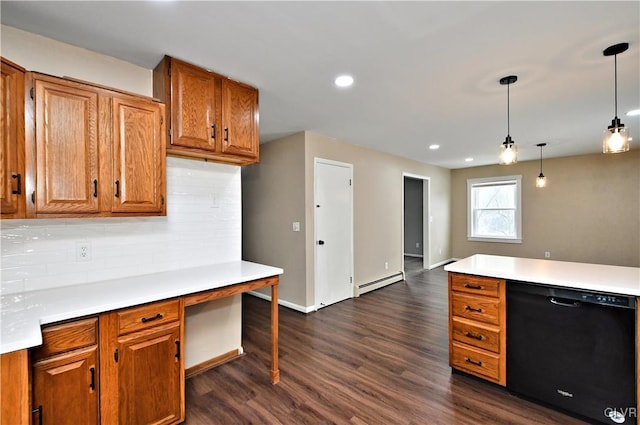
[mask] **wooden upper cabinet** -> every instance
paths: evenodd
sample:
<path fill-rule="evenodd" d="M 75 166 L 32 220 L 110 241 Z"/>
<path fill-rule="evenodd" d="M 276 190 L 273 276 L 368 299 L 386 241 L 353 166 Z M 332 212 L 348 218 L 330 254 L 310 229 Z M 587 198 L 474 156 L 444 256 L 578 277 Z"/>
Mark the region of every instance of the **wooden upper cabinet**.
<path fill-rule="evenodd" d="M 113 140 L 112 147 L 114 186 L 114 196 L 112 206 L 112 212 L 162 212 L 164 204 L 165 156 L 164 117 L 164 105 L 144 100 L 128 98 L 113 97 Z"/>
<path fill-rule="evenodd" d="M 166 114 L 170 123 L 167 153 L 174 155 L 210 159 L 220 162 L 243 165 L 258 162 L 259 156 L 258 97 L 258 90 L 245 84 L 234 81 L 220 75 L 170 57 L 165 57 L 154 70 L 154 95 L 167 105 Z"/>
<path fill-rule="evenodd" d="M 2 58 L 1 74 L 0 125 L 1 138 L 0 145 L 0 212 L 3 218 L 23 218 L 25 213 L 24 192 L 24 87 L 24 69 Z"/>
<path fill-rule="evenodd" d="M 223 135 L 222 152 L 241 156 L 258 159 L 258 142 L 259 138 L 258 123 L 258 91 L 254 88 L 238 82 L 226 79 L 222 83 L 223 103 L 224 107 L 222 116 L 223 130 Z"/>
<path fill-rule="evenodd" d="M 36 174 L 36 193 L 34 197 L 36 214 L 43 213 L 99 213 L 98 190 L 99 165 L 98 154 L 98 91 L 58 79 L 34 79 Z"/>
<path fill-rule="evenodd" d="M 171 97 L 171 126 L 172 132 L 171 145 L 189 148 L 195 148 L 213 152 L 217 151 L 217 141 L 220 130 L 220 79 L 206 71 L 186 63 L 176 60 L 172 60 Z"/>
<path fill-rule="evenodd" d="M 166 215 L 165 201 L 166 185 L 166 141 L 164 105 L 152 99 L 82 82 L 34 73 L 27 73 L 27 84 L 31 98 L 27 105 L 26 163 L 27 167 L 27 217 L 42 217 L 152 215 Z"/>

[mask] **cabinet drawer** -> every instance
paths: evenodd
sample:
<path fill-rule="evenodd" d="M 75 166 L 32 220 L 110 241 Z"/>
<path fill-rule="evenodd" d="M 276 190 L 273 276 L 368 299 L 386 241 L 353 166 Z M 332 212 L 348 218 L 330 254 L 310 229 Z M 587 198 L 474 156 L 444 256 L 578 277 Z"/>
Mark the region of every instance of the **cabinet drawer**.
<path fill-rule="evenodd" d="M 457 341 L 470 345 L 485 349 L 496 353 L 500 353 L 500 332 L 499 328 L 471 321 L 457 317 L 453 317 L 452 322 L 452 338 Z"/>
<path fill-rule="evenodd" d="M 475 296 L 452 292 L 452 315 L 476 320 L 491 324 L 500 325 L 500 301 L 497 299 L 486 297 Z"/>
<path fill-rule="evenodd" d="M 179 299 L 154 303 L 117 311 L 118 325 L 118 335 L 122 335 L 140 330 L 175 321 L 179 319 Z"/>
<path fill-rule="evenodd" d="M 41 359 L 65 352 L 97 344 L 97 331 L 98 319 L 95 317 L 90 318 L 46 326 L 42 328 L 43 341 L 42 345 L 33 349 L 32 354 L 33 359 L 37 360 Z"/>
<path fill-rule="evenodd" d="M 451 290 L 456 291 L 494 297 L 499 297 L 499 284 L 504 281 L 497 279 L 472 275 L 458 274 L 451 274 Z"/>
<path fill-rule="evenodd" d="M 463 345 L 452 341 L 450 362 L 452 367 L 497 382 L 500 378 L 500 358 L 498 354 L 491 353 Z"/>

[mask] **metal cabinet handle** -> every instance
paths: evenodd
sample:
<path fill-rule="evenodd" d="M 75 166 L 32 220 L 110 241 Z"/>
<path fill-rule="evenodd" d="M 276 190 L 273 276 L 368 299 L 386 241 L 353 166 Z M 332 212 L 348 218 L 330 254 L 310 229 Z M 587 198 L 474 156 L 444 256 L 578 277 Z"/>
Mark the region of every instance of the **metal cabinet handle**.
<path fill-rule="evenodd" d="M 91 390 L 95 390 L 95 369 L 96 368 L 92 367 L 88 370 L 90 371 L 91 379 L 90 386 L 89 386 Z"/>
<path fill-rule="evenodd" d="M 470 332 L 466 331 L 468 332 L 465 332 L 465 336 L 471 338 L 476 339 L 480 341 L 483 340 L 484 337 L 481 335 L 474 334 Z"/>
<path fill-rule="evenodd" d="M 115 193 L 115 197 L 119 198 L 120 196 L 120 184 L 119 180 L 116 180 L 115 183 L 115 189 L 116 189 Z"/>
<path fill-rule="evenodd" d="M 465 284 L 464 287 L 466 288 L 480 290 L 482 289 L 482 287 L 481 285 L 477 285 Z"/>
<path fill-rule="evenodd" d="M 42 405 L 41 405 L 31 411 L 32 415 L 37 413 L 38 415 L 38 425 L 42 425 L 43 421 L 43 417 L 42 419 L 43 414 L 42 409 Z"/>
<path fill-rule="evenodd" d="M 482 307 L 477 309 L 472 307 L 468 305 L 465 308 L 465 310 L 475 312 L 482 313 L 483 311 Z"/>
<path fill-rule="evenodd" d="M 325 243 L 325 241 L 321 240 L 319 240 L 318 243 L 318 245 L 324 245 Z"/>
<path fill-rule="evenodd" d="M 22 194 L 22 189 L 21 174 L 17 173 L 19 174 L 12 174 L 12 178 L 17 180 L 17 185 L 15 190 L 12 190 L 12 194 L 18 195 Z"/>
<path fill-rule="evenodd" d="M 176 352 L 175 357 L 176 359 L 180 359 L 181 351 L 180 345 L 180 341 L 178 340 L 175 341 L 176 348 Z"/>
<path fill-rule="evenodd" d="M 225 134 L 224 141 L 229 141 L 229 129 L 227 128 L 224 129 Z"/>
<path fill-rule="evenodd" d="M 97 198 L 98 194 L 98 190 L 97 179 L 94 179 L 93 181 L 94 191 L 93 196 Z"/>
<path fill-rule="evenodd" d="M 163 318 L 163 316 L 161 313 L 157 313 L 155 316 L 149 317 L 142 317 L 141 320 L 142 323 L 145 323 Z"/>
<path fill-rule="evenodd" d="M 483 365 L 482 361 L 475 361 L 469 358 L 465 358 L 465 361 L 468 363 L 481 367 Z"/>
<path fill-rule="evenodd" d="M 216 125 L 214 124 L 212 125 L 211 126 L 212 130 L 211 137 L 213 139 L 215 139 Z"/>

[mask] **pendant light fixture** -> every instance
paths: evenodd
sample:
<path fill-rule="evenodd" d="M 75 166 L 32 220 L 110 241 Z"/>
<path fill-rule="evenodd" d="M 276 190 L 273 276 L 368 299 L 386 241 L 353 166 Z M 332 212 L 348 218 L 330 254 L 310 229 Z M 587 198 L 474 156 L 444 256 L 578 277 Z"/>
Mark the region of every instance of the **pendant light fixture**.
<path fill-rule="evenodd" d="M 540 173 L 538 177 L 536 179 L 536 187 L 538 188 L 542 188 L 546 186 L 546 178 L 543 173 L 542 170 L 542 148 L 547 145 L 545 144 L 547 143 L 540 143 L 536 145 L 541 148 L 540 149 Z"/>
<path fill-rule="evenodd" d="M 515 144 L 510 135 L 510 95 L 509 86 L 517 81 L 517 76 L 512 75 L 501 78 L 499 81 L 501 85 L 507 85 L 507 126 L 508 128 L 507 135 L 500 149 L 499 162 L 502 165 L 507 165 L 517 163 L 517 149 Z"/>
<path fill-rule="evenodd" d="M 606 48 L 603 52 L 603 56 L 614 56 L 615 94 L 615 116 L 610 125 L 605 132 L 603 143 L 603 153 L 616 153 L 629 151 L 629 141 L 627 129 L 621 122 L 617 114 L 617 55 L 624 52 L 628 49 L 629 45 L 628 43 L 620 43 Z"/>

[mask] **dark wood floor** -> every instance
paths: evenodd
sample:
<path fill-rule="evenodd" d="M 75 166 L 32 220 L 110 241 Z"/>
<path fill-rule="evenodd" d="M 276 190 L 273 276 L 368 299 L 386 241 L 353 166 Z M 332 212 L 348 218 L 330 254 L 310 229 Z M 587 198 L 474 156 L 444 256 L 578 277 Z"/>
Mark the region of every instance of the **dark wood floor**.
<path fill-rule="evenodd" d="M 243 346 L 247 354 L 236 360 L 188 379 L 186 383 L 186 425 L 220 424 L 462 424 L 584 424 L 579 420 L 515 397 L 502 388 L 459 374 L 452 374 L 448 364 L 448 320 L 446 272 L 441 267 L 430 271 L 420 270 L 418 259 L 408 259 L 406 280 L 306 315 L 280 306 L 280 351 L 281 383 L 274 385 L 269 384 L 269 302 L 247 295 L 243 299 Z"/>

